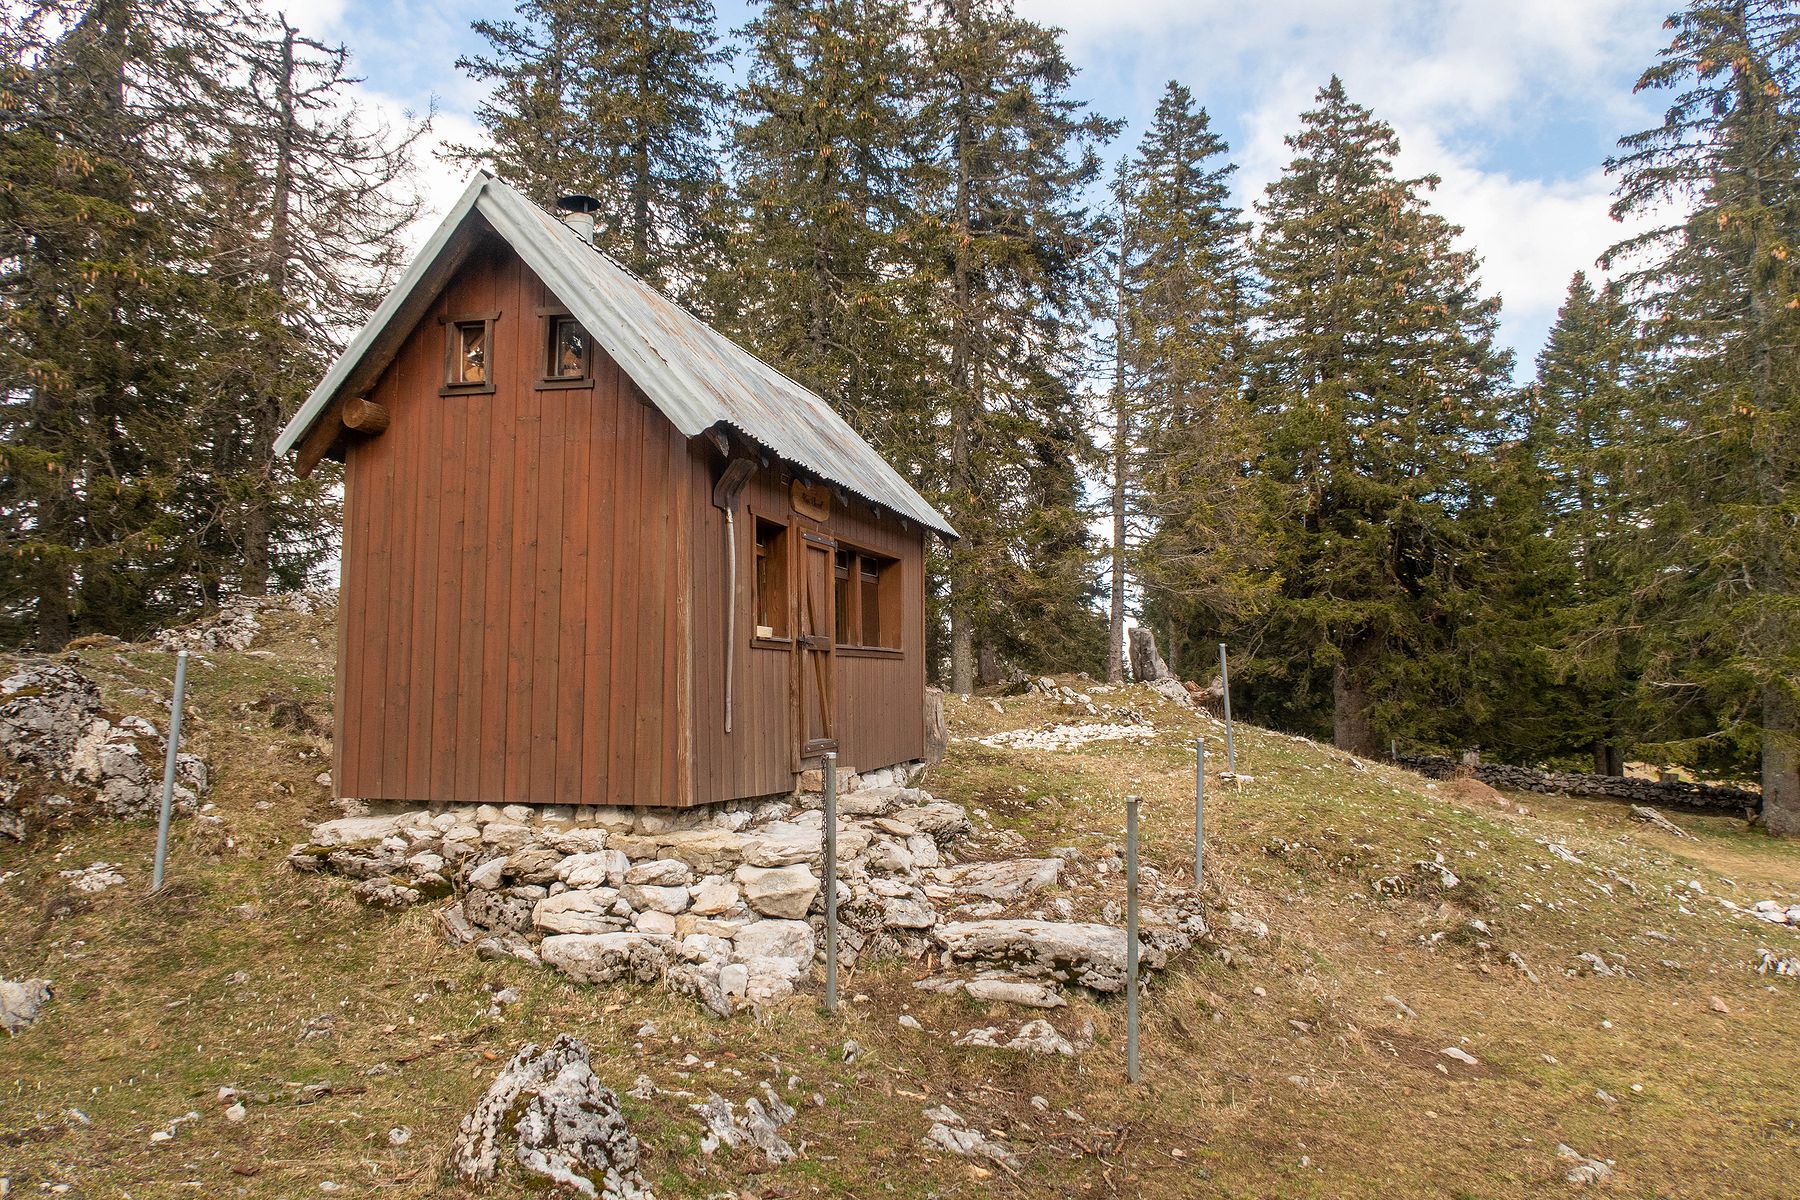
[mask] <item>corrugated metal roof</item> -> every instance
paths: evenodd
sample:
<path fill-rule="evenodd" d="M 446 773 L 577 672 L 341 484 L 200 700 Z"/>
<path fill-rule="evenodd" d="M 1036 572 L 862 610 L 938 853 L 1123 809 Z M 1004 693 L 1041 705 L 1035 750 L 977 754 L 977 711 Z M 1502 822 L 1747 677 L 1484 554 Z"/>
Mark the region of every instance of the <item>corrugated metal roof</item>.
<path fill-rule="evenodd" d="M 949 523 L 817 394 L 799 385 L 664 296 L 505 183 L 482 172 L 472 182 L 396 287 L 282 432 L 275 449 L 284 454 L 306 434 L 375 343 L 382 328 L 398 316 L 411 290 L 419 285 L 435 257 L 445 251 L 456 228 L 479 211 L 683 435 L 695 436 L 722 423 L 734 428 L 788 462 L 877 504 L 954 538 Z"/>

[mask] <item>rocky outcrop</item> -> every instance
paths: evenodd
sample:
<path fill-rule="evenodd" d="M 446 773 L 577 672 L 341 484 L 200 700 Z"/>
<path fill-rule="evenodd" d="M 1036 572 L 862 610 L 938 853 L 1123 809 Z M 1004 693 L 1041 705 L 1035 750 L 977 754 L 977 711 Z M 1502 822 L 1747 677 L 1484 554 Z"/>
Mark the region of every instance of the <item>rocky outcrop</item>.
<path fill-rule="evenodd" d="M 1397 764 L 1431 778 L 1450 779 L 1465 771 L 1481 783 L 1503 790 L 1614 799 L 1632 804 L 1747 814 L 1761 812 L 1762 798 L 1759 792 L 1725 786 L 1698 784 L 1675 780 L 1654 781 L 1628 777 L 1561 772 L 1499 763 L 1478 763 L 1468 767 L 1448 756 L 1401 755 Z"/>
<path fill-rule="evenodd" d="M 543 1049 L 529 1042 L 502 1069 L 476 1106 L 462 1121 L 449 1155 L 452 1172 L 467 1183 L 493 1180 L 506 1153 L 526 1172 L 581 1195 L 612 1200 L 650 1200 L 651 1191 L 639 1171 L 640 1147 L 620 1112 L 618 1096 L 595 1077 L 586 1045 L 580 1040 L 565 1033 Z"/>
<path fill-rule="evenodd" d="M 283 611 L 302 615 L 330 611 L 337 604 L 337 592 L 330 588 L 310 588 L 258 596 L 241 596 L 226 602 L 218 611 L 204 616 L 186 625 L 158 632 L 154 637 L 160 648 L 172 652 L 185 649 L 193 652 L 241 651 L 252 647 L 263 630 L 268 613 Z"/>
<path fill-rule="evenodd" d="M 0 774 L 0 836 L 20 839 L 58 820 L 81 817 L 136 818 L 152 815 L 159 805 L 166 741 L 153 724 L 138 716 L 119 717 L 104 711 L 98 686 L 73 665 L 38 657 L 10 661 L 0 682 Z M 181 810 L 190 812 L 207 785 L 207 769 L 198 757 L 184 753 L 177 758 L 176 803 Z"/>
<path fill-rule="evenodd" d="M 935 934 L 952 960 L 1005 969 L 1015 975 L 1078 985 L 1108 994 L 1125 990 L 1127 938 L 1124 928 L 1100 923 L 1033 920 L 978 920 L 942 925 Z M 1186 950 L 1190 935 L 1175 929 L 1139 932 L 1139 971 L 1158 970 L 1166 964 L 1169 950 Z"/>

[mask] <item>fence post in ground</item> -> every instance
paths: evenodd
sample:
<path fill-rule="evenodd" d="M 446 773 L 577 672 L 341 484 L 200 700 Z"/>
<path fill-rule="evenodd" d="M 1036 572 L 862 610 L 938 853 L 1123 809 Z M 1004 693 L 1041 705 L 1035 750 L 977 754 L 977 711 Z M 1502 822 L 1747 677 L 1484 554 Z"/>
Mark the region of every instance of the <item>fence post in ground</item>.
<path fill-rule="evenodd" d="M 837 916 L 837 754 L 828 751 L 824 756 L 824 844 L 826 968 L 825 1007 L 827 1012 L 835 1014 L 837 1006 L 838 943 Z"/>
<path fill-rule="evenodd" d="M 1127 821 L 1126 844 L 1127 905 L 1126 922 L 1127 1074 L 1128 1082 L 1136 1083 L 1139 1079 L 1139 997 L 1138 974 L 1139 955 L 1138 868 L 1138 831 L 1139 797 L 1132 795 L 1126 797 L 1126 815 Z"/>
<path fill-rule="evenodd" d="M 1223 713 L 1226 729 L 1227 773 L 1235 778 L 1236 774 L 1234 741 L 1226 644 L 1222 642 L 1218 644 L 1221 675 Z"/>
<path fill-rule="evenodd" d="M 1194 820 L 1194 887 L 1197 893 L 1202 886 L 1203 874 L 1204 810 L 1205 753 L 1203 740 L 1195 739 L 1195 797 Z"/>
<path fill-rule="evenodd" d="M 160 891 L 163 882 L 172 811 L 172 805 L 184 702 L 188 652 L 182 649 L 177 655 L 173 694 L 165 760 L 165 766 L 150 894 Z"/>

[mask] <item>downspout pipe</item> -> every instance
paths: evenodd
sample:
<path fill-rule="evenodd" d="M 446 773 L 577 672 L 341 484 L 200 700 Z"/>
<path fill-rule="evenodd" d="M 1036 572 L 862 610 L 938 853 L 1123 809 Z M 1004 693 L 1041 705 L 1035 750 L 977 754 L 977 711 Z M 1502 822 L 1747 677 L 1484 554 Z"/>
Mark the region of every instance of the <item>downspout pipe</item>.
<path fill-rule="evenodd" d="M 725 647 L 724 660 L 723 729 L 728 735 L 733 729 L 733 680 L 735 671 L 737 566 L 735 516 L 744 488 L 757 466 L 757 459 L 731 455 L 728 441 L 725 448 L 729 456 L 719 479 L 715 485 L 712 501 L 723 513 L 725 569 L 727 585 L 724 628 Z"/>

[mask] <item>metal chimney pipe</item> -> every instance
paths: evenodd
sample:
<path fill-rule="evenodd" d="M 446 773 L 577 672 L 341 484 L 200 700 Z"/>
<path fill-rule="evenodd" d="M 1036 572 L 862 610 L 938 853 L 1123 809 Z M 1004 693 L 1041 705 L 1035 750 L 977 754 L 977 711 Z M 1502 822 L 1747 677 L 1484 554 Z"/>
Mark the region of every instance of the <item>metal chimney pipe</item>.
<path fill-rule="evenodd" d="M 561 220 L 591 244 L 594 240 L 595 220 L 594 214 L 600 207 L 599 202 L 591 196 L 578 193 L 573 193 L 558 197 L 556 204 Z"/>

